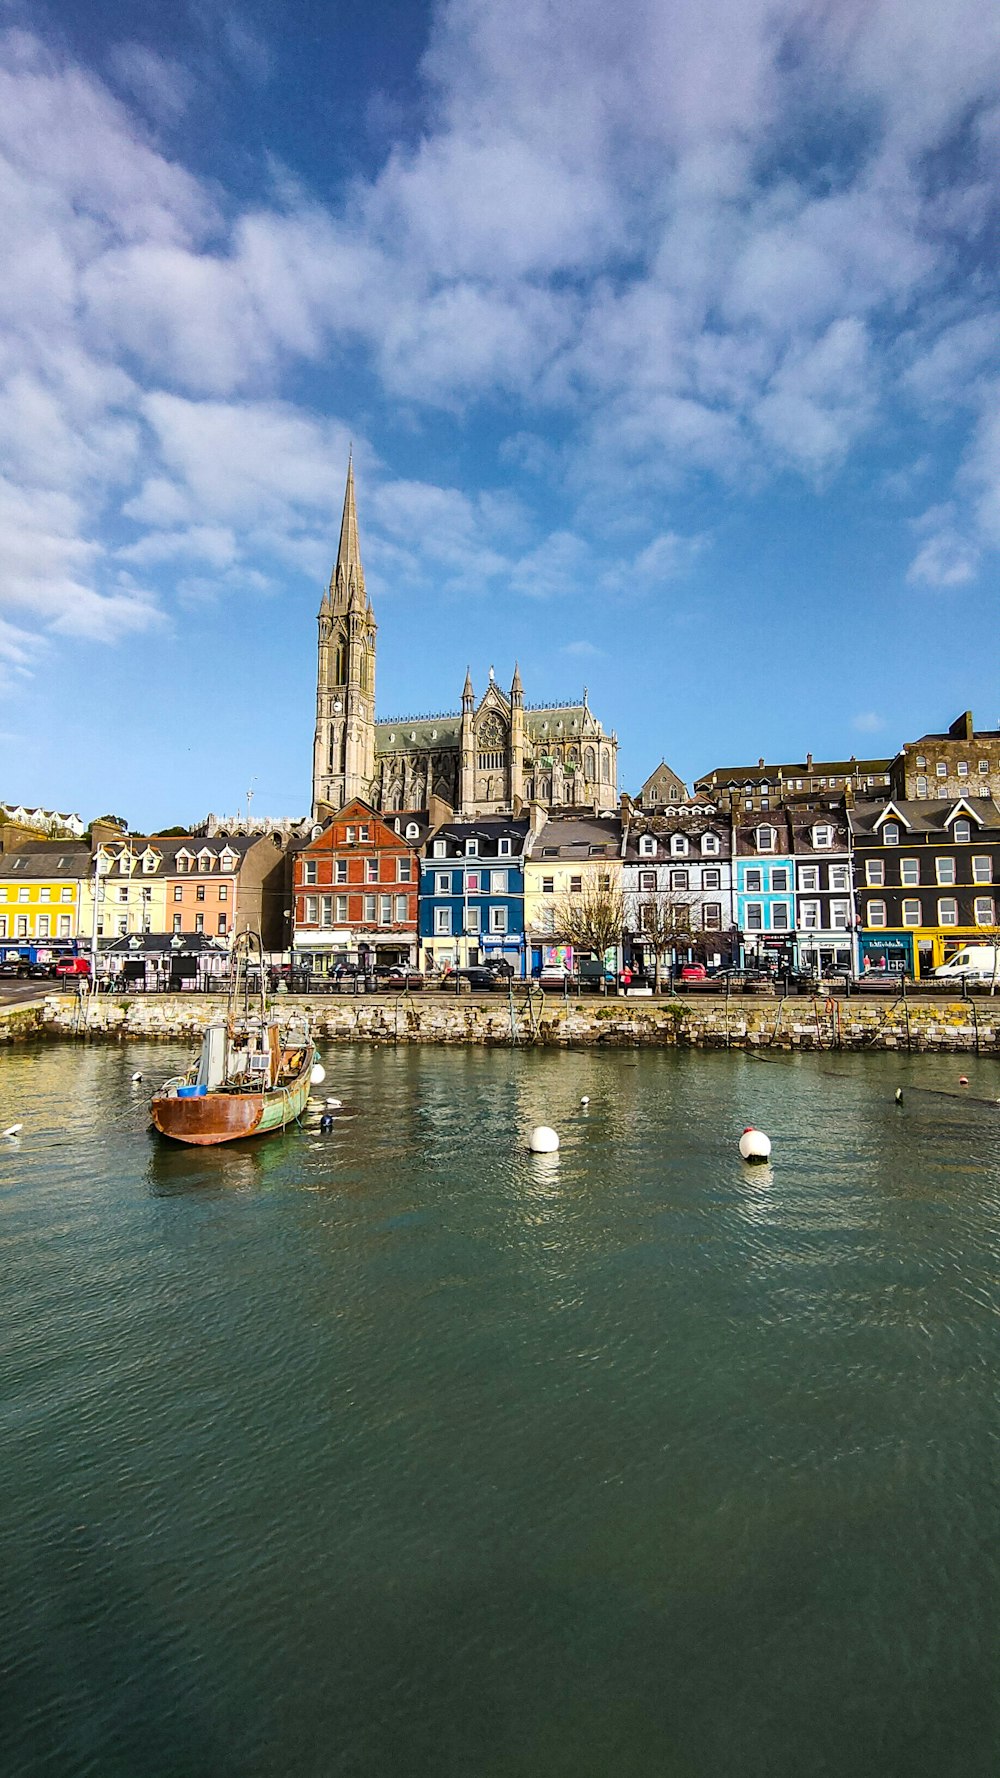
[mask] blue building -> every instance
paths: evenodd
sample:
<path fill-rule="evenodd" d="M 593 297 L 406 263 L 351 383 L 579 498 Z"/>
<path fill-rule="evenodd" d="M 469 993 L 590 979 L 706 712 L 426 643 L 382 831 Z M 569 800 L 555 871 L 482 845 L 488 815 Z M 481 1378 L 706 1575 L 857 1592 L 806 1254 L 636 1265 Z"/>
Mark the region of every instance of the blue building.
<path fill-rule="evenodd" d="M 751 966 L 768 962 L 783 971 L 794 966 L 795 918 L 795 864 L 787 816 L 783 810 L 757 815 L 735 825 L 733 866 L 736 918 L 740 936 L 741 963 Z"/>
<path fill-rule="evenodd" d="M 428 842 L 421 865 L 419 922 L 421 961 L 424 968 L 461 967 L 502 956 L 511 963 L 518 977 L 526 974 L 524 920 L 524 866 L 531 826 L 527 819 L 491 819 L 450 823 L 439 828 Z"/>

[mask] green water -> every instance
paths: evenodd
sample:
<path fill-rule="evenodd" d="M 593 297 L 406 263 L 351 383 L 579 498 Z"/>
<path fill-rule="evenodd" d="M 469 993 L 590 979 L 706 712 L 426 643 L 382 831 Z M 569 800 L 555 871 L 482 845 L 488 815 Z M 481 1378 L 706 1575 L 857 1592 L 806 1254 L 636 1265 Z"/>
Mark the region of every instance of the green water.
<path fill-rule="evenodd" d="M 208 1154 L 173 1148 L 147 1135 L 148 1086 L 184 1061 L 185 1049 L 132 1045 L 9 1050 L 0 1057 L 0 1126 L 23 1121 L 19 1142 L 0 1141 L 2 1666 L 0 1768 L 5 1778 L 265 1778 L 585 1778 L 993 1776 L 1000 1765 L 998 1290 L 1000 1124 L 998 1067 L 948 1058 L 828 1057 L 764 1062 L 736 1055 L 329 1049 L 325 1092 L 345 1101 L 325 1135 L 316 1103 L 302 1131 Z M 774 1169 L 745 1169 L 735 1142 L 748 1121 L 773 1135 Z M 541 1120 L 563 1135 L 558 1159 L 531 1159 L 523 1138 Z"/>

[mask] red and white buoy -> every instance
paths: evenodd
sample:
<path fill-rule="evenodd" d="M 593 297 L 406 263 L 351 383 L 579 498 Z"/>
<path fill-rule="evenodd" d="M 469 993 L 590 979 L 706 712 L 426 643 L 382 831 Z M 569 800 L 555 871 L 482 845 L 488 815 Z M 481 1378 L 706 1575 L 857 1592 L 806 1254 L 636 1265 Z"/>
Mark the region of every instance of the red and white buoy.
<path fill-rule="evenodd" d="M 751 1164 L 762 1164 L 769 1160 L 771 1153 L 771 1141 L 765 1133 L 749 1125 L 743 1132 L 739 1141 L 739 1152 L 744 1161 Z"/>

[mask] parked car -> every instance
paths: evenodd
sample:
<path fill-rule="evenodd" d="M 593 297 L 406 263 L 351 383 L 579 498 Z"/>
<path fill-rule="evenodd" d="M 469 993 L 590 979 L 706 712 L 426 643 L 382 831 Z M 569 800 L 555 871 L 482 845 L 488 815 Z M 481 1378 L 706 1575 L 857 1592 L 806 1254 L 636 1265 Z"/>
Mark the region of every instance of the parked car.
<path fill-rule="evenodd" d="M 55 973 L 57 977 L 79 977 L 89 978 L 91 973 L 90 959 L 80 956 L 68 958 L 60 959 L 55 966 Z"/>
<path fill-rule="evenodd" d="M 690 963 L 681 967 L 680 976 L 681 981 L 702 981 L 706 979 L 708 971 L 705 965 L 701 963 Z"/>
<path fill-rule="evenodd" d="M 375 971 L 375 985 L 390 991 L 417 991 L 424 987 L 426 981 L 422 972 L 401 965 L 379 966 Z"/>
<path fill-rule="evenodd" d="M 489 964 L 481 964 L 451 970 L 440 978 L 439 988 L 455 993 L 503 990 L 507 987 L 508 975 L 513 973 L 508 966 L 504 969 L 499 969 Z"/>

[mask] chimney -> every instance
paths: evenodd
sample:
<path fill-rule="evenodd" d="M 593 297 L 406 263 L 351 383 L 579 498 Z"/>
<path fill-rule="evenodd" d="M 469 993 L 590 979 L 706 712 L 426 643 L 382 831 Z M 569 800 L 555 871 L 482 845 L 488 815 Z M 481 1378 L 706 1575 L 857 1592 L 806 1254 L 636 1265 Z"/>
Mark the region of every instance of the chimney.
<path fill-rule="evenodd" d="M 813 768 L 813 756 L 810 751 L 809 753 L 807 753 L 805 762 L 807 771 L 811 772 Z"/>
<path fill-rule="evenodd" d="M 764 758 L 760 757 L 758 761 L 758 769 L 763 770 L 765 763 Z"/>
<path fill-rule="evenodd" d="M 967 710 L 953 722 L 948 731 L 949 737 L 961 741 L 970 742 L 974 737 L 973 713 Z"/>

